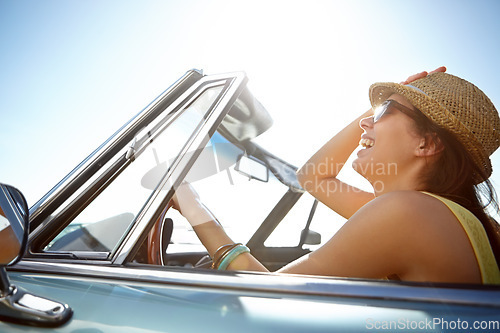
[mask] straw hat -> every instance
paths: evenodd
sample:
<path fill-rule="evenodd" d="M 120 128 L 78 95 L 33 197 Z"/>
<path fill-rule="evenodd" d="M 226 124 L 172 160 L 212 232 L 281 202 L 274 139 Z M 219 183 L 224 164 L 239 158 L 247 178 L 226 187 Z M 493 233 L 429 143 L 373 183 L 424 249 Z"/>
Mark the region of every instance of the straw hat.
<path fill-rule="evenodd" d="M 405 85 L 394 83 L 376 83 L 371 86 L 369 91 L 371 104 L 375 108 L 386 100 L 391 94 L 396 93 L 406 98 L 414 106 L 435 123 L 454 134 L 457 139 L 462 143 L 472 157 L 475 164 L 485 172 L 481 175 L 476 175 L 476 182 L 479 183 L 489 178 L 492 172 L 491 162 L 489 156 L 500 146 L 500 121 L 498 113 L 491 101 L 481 90 L 471 83 L 458 77 L 445 73 L 437 72 Z"/>

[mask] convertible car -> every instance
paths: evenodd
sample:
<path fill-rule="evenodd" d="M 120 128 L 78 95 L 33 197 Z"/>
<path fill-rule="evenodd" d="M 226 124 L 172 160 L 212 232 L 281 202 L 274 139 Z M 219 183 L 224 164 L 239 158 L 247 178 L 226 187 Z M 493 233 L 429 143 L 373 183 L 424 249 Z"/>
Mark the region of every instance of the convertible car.
<path fill-rule="evenodd" d="M 253 255 L 272 271 L 313 250 L 331 237 L 342 223 L 327 222 L 337 219 L 332 212 L 302 190 L 295 176 L 296 167 L 263 148 L 255 140 L 272 126 L 272 117 L 247 88 L 247 76 L 242 72 L 216 75 L 204 75 L 200 70 L 190 70 L 115 133 L 29 209 L 21 192 L 10 185 L 0 184 L 0 241 L 2 253 L 0 263 L 0 332 L 325 332 L 410 331 L 443 332 L 452 331 L 483 332 L 500 330 L 500 286 L 440 284 L 290 275 L 236 271 L 218 271 L 209 269 L 207 253 L 184 218 L 170 207 L 169 202 L 180 184 L 187 181 L 196 189 L 205 205 L 211 209 L 232 238 L 247 245 Z"/>

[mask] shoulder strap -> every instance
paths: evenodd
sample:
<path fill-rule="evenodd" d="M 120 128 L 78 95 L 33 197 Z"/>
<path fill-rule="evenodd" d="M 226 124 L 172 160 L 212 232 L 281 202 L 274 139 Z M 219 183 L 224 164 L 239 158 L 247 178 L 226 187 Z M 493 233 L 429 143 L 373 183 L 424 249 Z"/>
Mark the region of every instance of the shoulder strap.
<path fill-rule="evenodd" d="M 461 224 L 467 234 L 473 248 L 481 272 L 483 284 L 500 284 L 500 271 L 496 261 L 486 233 L 481 223 L 477 217 L 464 207 L 450 200 L 434 194 L 426 192 L 422 192 L 439 200 L 445 204 L 456 217 Z"/>

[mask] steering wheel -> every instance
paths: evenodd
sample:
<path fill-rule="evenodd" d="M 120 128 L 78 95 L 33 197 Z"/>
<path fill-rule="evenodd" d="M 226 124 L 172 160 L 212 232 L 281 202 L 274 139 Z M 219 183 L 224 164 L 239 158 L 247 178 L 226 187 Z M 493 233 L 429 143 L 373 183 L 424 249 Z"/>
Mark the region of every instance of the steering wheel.
<path fill-rule="evenodd" d="M 161 265 L 165 265 L 165 258 L 166 250 L 170 242 L 173 230 L 173 221 L 169 218 L 165 218 L 166 213 L 173 204 L 172 200 L 170 200 L 160 216 L 155 223 L 152 229 L 148 235 L 147 244 L 147 256 L 148 264 Z"/>

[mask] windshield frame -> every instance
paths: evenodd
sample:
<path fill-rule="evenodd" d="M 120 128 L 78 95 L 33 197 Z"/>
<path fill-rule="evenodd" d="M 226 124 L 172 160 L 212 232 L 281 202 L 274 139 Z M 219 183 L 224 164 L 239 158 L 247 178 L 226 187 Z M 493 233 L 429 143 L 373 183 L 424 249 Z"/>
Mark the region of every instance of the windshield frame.
<path fill-rule="evenodd" d="M 243 72 L 222 75 L 205 76 L 193 84 L 180 97 L 165 108 L 156 117 L 149 120 L 148 124 L 154 123 L 158 117 L 163 117 L 167 114 L 175 115 L 181 109 L 185 108 L 202 92 L 214 85 L 220 85 L 224 87 L 206 114 L 204 119 L 191 134 L 188 141 L 184 143 L 170 171 L 165 175 L 164 180 L 169 179 L 169 182 L 177 177 L 172 177 L 173 171 L 180 170 L 186 166 L 181 161 L 185 151 L 190 147 L 197 144 L 197 138 L 206 136 L 211 127 L 207 125 L 219 118 L 220 113 L 229 110 L 228 106 L 239 92 L 247 79 Z M 71 197 L 58 207 L 54 216 L 50 216 L 44 221 L 31 233 L 30 245 L 30 254 L 34 256 L 46 255 L 40 251 L 44 244 L 62 230 L 70 223 L 76 212 L 80 211 L 99 193 L 105 188 L 107 182 L 112 182 L 120 168 L 126 168 L 128 164 L 122 149 L 111 158 L 112 166 L 107 166 L 94 174 L 98 174 L 97 179 L 90 179 L 91 183 L 84 182 Z M 65 256 L 62 254 L 46 253 L 52 256 L 57 255 L 63 258 L 70 259 L 86 258 L 90 259 L 115 261 L 117 256 L 119 262 L 124 259 L 133 246 L 133 242 L 137 240 L 148 223 L 156 214 L 150 211 L 153 207 L 158 208 L 161 200 L 168 191 L 162 189 L 168 182 L 162 182 L 152 193 L 146 203 L 136 217 L 131 228 L 118 247 L 111 255 L 102 253 L 69 253 Z M 142 125 L 136 133 L 140 135 L 144 128 Z M 125 140 L 122 136 L 122 141 L 130 144 L 130 140 Z M 129 126 L 135 127 L 138 119 Z M 144 145 L 140 146 L 139 150 L 149 143 L 144 141 Z"/>

